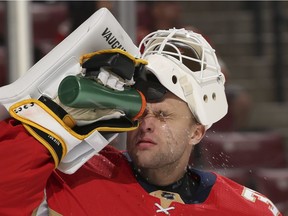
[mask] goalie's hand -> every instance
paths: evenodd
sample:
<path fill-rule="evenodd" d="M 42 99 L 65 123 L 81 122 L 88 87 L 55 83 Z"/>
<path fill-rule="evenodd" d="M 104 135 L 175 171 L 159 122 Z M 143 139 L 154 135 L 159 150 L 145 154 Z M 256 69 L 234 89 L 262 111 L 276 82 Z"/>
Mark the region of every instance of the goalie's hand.
<path fill-rule="evenodd" d="M 76 119 L 77 123 L 82 125 L 96 120 L 104 114 L 106 116 L 113 114 L 111 118 L 116 118 L 122 115 L 124 115 L 133 120 L 137 120 L 144 112 L 146 104 L 146 100 L 142 93 L 135 89 L 130 87 L 134 82 L 133 77 L 136 70 L 148 63 L 144 60 L 135 58 L 125 51 L 118 49 L 111 49 L 109 50 L 103 50 L 96 52 L 83 55 L 80 60 L 80 63 L 83 69 L 82 73 L 77 76 L 69 76 L 62 80 L 58 89 L 59 101 L 57 97 L 54 101 L 63 108 Z"/>
<path fill-rule="evenodd" d="M 127 110 L 122 109 L 118 107 L 112 108 L 103 106 L 94 102 L 90 103 L 93 95 L 100 96 L 105 92 L 103 101 L 107 101 L 109 96 L 120 96 L 119 85 L 113 85 L 109 84 L 109 89 L 115 89 L 115 95 L 111 91 L 104 91 L 107 85 L 110 81 L 104 84 L 99 77 L 101 67 L 113 73 L 112 77 L 116 74 L 124 80 L 123 87 L 130 85 L 134 75 L 135 67 L 140 63 L 126 53 L 125 55 L 120 51 L 112 51 L 102 51 L 90 56 L 87 61 L 87 56 L 80 61 L 85 70 L 85 76 L 83 81 L 85 86 L 87 80 L 102 85 L 101 91 L 93 91 L 89 93 L 90 97 L 82 97 L 83 100 L 76 100 L 80 103 L 80 107 L 67 106 L 59 101 L 57 98 L 52 99 L 42 96 L 38 99 L 29 99 L 18 102 L 10 107 L 10 115 L 22 122 L 25 128 L 40 142 L 49 150 L 55 162 L 55 167 L 66 173 L 73 173 L 94 155 L 100 151 L 116 137 L 118 133 L 136 129 L 138 126 L 137 116 L 133 118 L 127 114 Z M 122 92 L 122 98 L 116 98 L 118 102 L 122 101 L 127 104 L 127 97 L 125 89 Z M 145 107 L 145 97 L 141 98 L 141 106 L 138 115 L 140 116 Z M 67 89 L 68 94 L 66 96 L 72 95 L 73 89 Z M 113 100 L 110 100 L 111 104 L 113 105 Z M 132 106 L 134 101 L 131 100 Z"/>
<path fill-rule="evenodd" d="M 85 76 L 96 80 L 104 85 L 108 87 L 119 91 L 123 91 L 125 86 L 130 86 L 135 84 L 133 77 L 134 76 L 135 68 L 139 67 L 142 65 L 146 65 L 148 62 L 142 59 L 138 59 L 134 57 L 125 51 L 118 49 L 110 49 L 108 50 L 102 50 L 97 52 L 86 54 L 81 57 L 80 63 L 83 69 L 85 67 Z"/>

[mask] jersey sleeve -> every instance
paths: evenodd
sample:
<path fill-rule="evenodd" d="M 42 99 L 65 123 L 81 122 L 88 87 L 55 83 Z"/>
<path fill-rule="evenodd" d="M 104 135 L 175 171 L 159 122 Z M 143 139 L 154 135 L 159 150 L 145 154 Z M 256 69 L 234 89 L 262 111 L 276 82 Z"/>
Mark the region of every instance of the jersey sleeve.
<path fill-rule="evenodd" d="M 274 203 L 270 200 L 264 195 L 256 191 L 239 184 L 232 180 L 218 174 L 214 173 L 217 177 L 216 185 L 215 183 L 214 188 L 214 192 L 217 193 L 218 202 L 225 207 L 230 209 L 229 211 L 236 213 L 236 215 L 249 215 L 282 216 L 282 214 L 277 208 Z"/>
<path fill-rule="evenodd" d="M 8 119 L 0 122 L 0 156 L 1 160 L 0 167 L 1 174 L 0 181 L 0 215 L 31 215 L 34 209 L 36 209 L 44 199 L 44 191 L 47 180 L 53 171 L 54 165 L 52 158 L 48 151 L 44 146 L 31 136 L 19 122 L 14 119 Z"/>

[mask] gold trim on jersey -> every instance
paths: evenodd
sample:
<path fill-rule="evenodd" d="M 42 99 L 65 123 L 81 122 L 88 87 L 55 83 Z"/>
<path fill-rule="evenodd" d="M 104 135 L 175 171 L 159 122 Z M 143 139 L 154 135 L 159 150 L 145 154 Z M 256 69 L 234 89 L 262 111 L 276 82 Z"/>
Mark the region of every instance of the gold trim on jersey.
<path fill-rule="evenodd" d="M 176 202 L 184 204 L 184 201 L 183 201 L 178 193 L 170 192 L 168 191 L 158 190 L 150 193 L 150 195 L 156 197 L 160 199 L 160 205 L 164 208 L 168 208 L 171 204 L 172 202 Z"/>

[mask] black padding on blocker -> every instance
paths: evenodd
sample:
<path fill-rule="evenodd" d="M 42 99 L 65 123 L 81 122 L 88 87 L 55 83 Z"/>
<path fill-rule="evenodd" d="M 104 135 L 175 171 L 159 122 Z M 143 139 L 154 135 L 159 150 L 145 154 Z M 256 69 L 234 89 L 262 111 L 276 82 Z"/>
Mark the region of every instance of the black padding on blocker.
<path fill-rule="evenodd" d="M 93 130 L 95 129 L 99 129 L 100 132 L 101 130 L 101 133 L 107 132 L 108 133 L 115 132 L 119 132 L 118 128 L 124 128 L 128 129 L 130 128 L 137 127 L 138 125 L 138 121 L 133 121 L 126 117 L 127 116 L 123 116 L 118 119 L 114 119 L 104 120 L 99 121 L 89 124 L 90 125 L 78 126 L 77 125 L 72 129 L 77 133 L 83 135 L 87 134 Z M 107 127 L 109 128 L 109 131 L 102 131 L 101 129 L 98 128 L 104 128 Z M 113 132 L 113 127 L 116 130 L 114 131 Z"/>
<path fill-rule="evenodd" d="M 60 140 L 59 140 L 51 134 L 49 134 L 44 131 L 40 130 L 37 128 L 30 125 L 26 125 L 31 129 L 39 136 L 44 140 L 45 140 L 48 145 L 54 150 L 57 156 L 59 162 L 60 161 L 62 160 L 63 150 L 63 146 L 58 143 L 61 143 Z"/>
<path fill-rule="evenodd" d="M 54 113 L 61 119 L 63 119 L 67 113 L 65 110 L 51 99 L 43 95 L 38 99 L 38 100 L 45 104 L 49 109 L 53 111 L 53 113 Z"/>
<path fill-rule="evenodd" d="M 94 70 L 99 71 L 101 66 L 102 67 L 106 67 L 112 71 L 114 73 L 125 79 L 130 80 L 133 76 L 135 68 L 135 64 L 134 64 L 133 60 L 124 55 L 120 53 L 101 53 L 103 54 L 99 54 L 95 55 L 83 63 L 82 67 L 87 69 L 86 70 L 86 76 L 94 76 L 91 74 Z"/>

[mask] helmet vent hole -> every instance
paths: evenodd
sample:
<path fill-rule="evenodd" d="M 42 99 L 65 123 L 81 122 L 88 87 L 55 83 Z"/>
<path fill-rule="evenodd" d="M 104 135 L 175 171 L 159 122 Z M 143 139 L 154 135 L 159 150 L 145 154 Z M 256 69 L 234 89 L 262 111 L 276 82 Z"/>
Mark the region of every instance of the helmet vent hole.
<path fill-rule="evenodd" d="M 205 95 L 203 97 L 204 102 L 208 103 L 206 102 L 208 102 L 208 97 L 209 96 Z"/>
<path fill-rule="evenodd" d="M 213 93 L 212 96 L 212 98 L 215 102 L 216 98 L 216 93 Z"/>
<path fill-rule="evenodd" d="M 175 85 L 177 82 L 177 78 L 174 74 L 172 77 L 172 81 Z"/>

